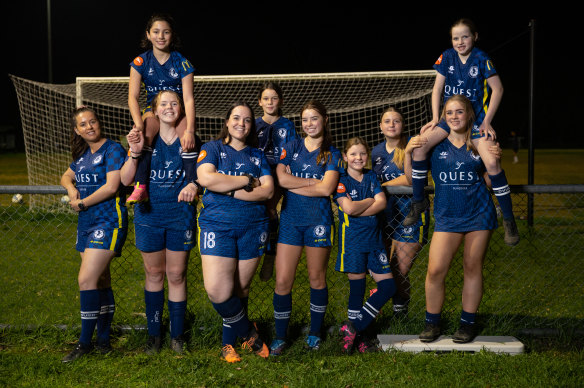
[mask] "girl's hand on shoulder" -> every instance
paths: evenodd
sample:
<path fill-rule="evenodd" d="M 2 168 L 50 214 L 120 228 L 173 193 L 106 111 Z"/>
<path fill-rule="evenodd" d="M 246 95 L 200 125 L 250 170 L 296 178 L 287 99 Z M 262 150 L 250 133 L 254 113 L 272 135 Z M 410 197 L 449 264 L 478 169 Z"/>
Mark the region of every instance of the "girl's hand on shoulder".
<path fill-rule="evenodd" d="M 195 147 L 195 138 L 194 133 L 189 131 L 185 131 L 183 136 L 180 140 L 181 143 L 181 147 L 186 151 L 190 151 L 194 149 Z"/>

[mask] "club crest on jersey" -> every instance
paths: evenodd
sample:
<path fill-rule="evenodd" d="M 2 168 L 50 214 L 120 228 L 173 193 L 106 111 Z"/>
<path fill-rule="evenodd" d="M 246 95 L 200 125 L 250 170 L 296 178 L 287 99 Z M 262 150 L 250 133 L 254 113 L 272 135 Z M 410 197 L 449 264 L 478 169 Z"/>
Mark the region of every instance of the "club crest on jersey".
<path fill-rule="evenodd" d="M 185 231 L 185 237 L 187 240 L 191 240 L 193 235 L 193 234 L 192 230 L 189 230 Z"/>
<path fill-rule="evenodd" d="M 326 228 L 322 225 L 317 225 L 314 229 L 314 234 L 316 237 L 320 237 L 324 236 L 326 232 Z"/>
<path fill-rule="evenodd" d="M 284 139 L 286 136 L 286 130 L 285 128 L 282 128 L 278 129 L 277 133 L 280 138 Z"/>
<path fill-rule="evenodd" d="M 388 263 L 387 255 L 385 253 L 381 252 L 379 256 L 379 259 L 380 263 L 384 264 L 384 265 Z"/>
<path fill-rule="evenodd" d="M 260 162 L 259 158 L 255 157 L 250 157 L 250 160 L 254 165 L 259 166 Z"/>
<path fill-rule="evenodd" d="M 179 77 L 179 75 L 174 68 L 171 68 L 169 72 L 169 75 L 173 78 L 175 79 Z"/>
<path fill-rule="evenodd" d="M 263 244 L 267 241 L 268 235 L 268 233 L 264 231 L 264 233 L 263 231 L 259 237 L 259 240 L 261 244 Z"/>
<path fill-rule="evenodd" d="M 475 78 L 476 78 L 479 73 L 478 68 L 475 64 L 474 66 L 471 66 L 470 70 L 469 68 L 469 73 L 468 73 L 470 77 Z"/>
<path fill-rule="evenodd" d="M 475 154 L 474 152 L 470 152 L 470 156 L 476 161 L 482 160 L 481 159 L 481 158 L 479 154 Z"/>
<path fill-rule="evenodd" d="M 448 68 L 448 72 L 449 74 L 453 74 L 454 72 L 454 66 L 449 66 Z"/>
<path fill-rule="evenodd" d="M 100 154 L 98 155 L 93 159 L 92 164 L 95 165 L 99 164 L 102 160 L 102 157 L 104 157 Z"/>
<path fill-rule="evenodd" d="M 100 240 L 104 238 L 105 234 L 104 230 L 100 229 L 98 229 L 94 231 L 93 235 L 95 239 L 99 239 Z"/>
<path fill-rule="evenodd" d="M 413 227 L 409 226 L 410 227 L 404 227 L 403 231 L 405 235 L 411 235 L 413 232 Z"/>

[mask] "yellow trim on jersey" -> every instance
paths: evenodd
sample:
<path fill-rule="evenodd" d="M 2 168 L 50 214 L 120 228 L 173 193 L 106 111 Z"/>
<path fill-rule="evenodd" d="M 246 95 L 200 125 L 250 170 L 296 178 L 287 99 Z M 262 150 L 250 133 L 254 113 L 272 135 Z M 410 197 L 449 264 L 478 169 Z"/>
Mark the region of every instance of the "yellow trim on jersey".
<path fill-rule="evenodd" d="M 119 191 L 116 195 L 115 200 L 115 207 L 118 218 L 118 227 L 113 229 L 113 234 L 112 239 L 109 250 L 113 251 L 115 250 L 115 246 L 118 238 L 118 230 L 123 227 L 123 223 L 120 204 L 120 200 Z"/>
<path fill-rule="evenodd" d="M 426 219 L 425 215 L 426 215 L 423 211 L 421 215 L 422 224 L 419 229 L 419 243 L 422 244 L 423 244 L 424 238 L 424 229 L 426 225 Z"/>
<path fill-rule="evenodd" d="M 484 81 L 484 86 L 483 99 L 482 104 L 485 115 L 486 114 L 488 110 L 487 101 L 489 97 L 488 90 L 488 83 L 486 78 Z"/>
<path fill-rule="evenodd" d="M 344 273 L 344 266 L 345 244 L 345 237 L 346 233 L 345 230 L 349 225 L 349 219 L 347 214 L 343 212 L 343 221 L 341 229 L 341 253 L 340 260 L 341 258 L 340 267 L 340 271 Z M 332 240 L 332 236 L 335 233 L 331 233 L 331 243 L 333 243 Z M 339 210 L 342 211 L 342 209 L 339 205 Z"/>

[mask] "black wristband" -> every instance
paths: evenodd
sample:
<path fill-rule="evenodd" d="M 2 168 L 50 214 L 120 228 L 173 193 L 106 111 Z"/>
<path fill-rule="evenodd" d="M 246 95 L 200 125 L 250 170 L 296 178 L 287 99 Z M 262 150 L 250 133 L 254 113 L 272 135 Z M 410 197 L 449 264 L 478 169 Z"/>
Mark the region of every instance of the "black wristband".
<path fill-rule="evenodd" d="M 235 193 L 235 190 L 232 190 L 229 194 L 229 196 L 234 197 Z"/>
<path fill-rule="evenodd" d="M 78 205 L 79 209 L 82 211 L 86 211 L 87 209 L 87 208 L 81 200 Z"/>
<path fill-rule="evenodd" d="M 247 185 L 242 188 L 247 192 L 249 192 L 253 191 L 254 185 L 254 180 L 255 178 L 250 174 L 246 173 L 245 176 L 247 176 L 249 181 Z"/>

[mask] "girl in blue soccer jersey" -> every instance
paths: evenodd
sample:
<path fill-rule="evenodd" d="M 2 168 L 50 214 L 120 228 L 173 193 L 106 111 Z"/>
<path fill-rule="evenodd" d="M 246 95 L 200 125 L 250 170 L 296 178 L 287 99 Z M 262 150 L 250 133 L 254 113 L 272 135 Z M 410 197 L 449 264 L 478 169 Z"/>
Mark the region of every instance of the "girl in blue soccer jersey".
<path fill-rule="evenodd" d="M 291 141 L 284 146 L 276 171 L 280 186 L 285 189 L 284 200 L 282 204 L 276 260 L 276 279 L 273 299 L 276 337 L 272 342 L 270 348 L 270 355 L 280 355 L 287 345 L 287 333 L 292 307 L 292 297 L 291 292 L 298 264 L 304 248 L 306 256 L 308 273 L 310 284 L 310 309 L 311 321 L 309 333 L 305 340 L 307 349 L 316 350 L 320 347 L 322 325 L 328 302 L 328 290 L 326 280 L 326 274 L 333 238 L 333 228 L 334 222 L 330 197 L 337 186 L 340 173 L 343 169 L 341 155 L 338 149 L 332 146 L 332 138 L 327 111 L 324 105 L 317 101 L 310 101 L 303 106 L 301 113 L 301 121 L 305 137 Z"/>
<path fill-rule="evenodd" d="M 510 189 L 504 172 L 501 168 L 500 161 L 491 155 L 488 148 L 494 145 L 496 135 L 491 125 L 492 120 L 501 102 L 503 91 L 502 82 L 495 69 L 491 60 L 486 53 L 474 46 L 479 36 L 474 25 L 469 19 L 461 19 L 454 23 L 450 30 L 453 47 L 442 54 L 434 65 L 437 73 L 432 95 L 433 120 L 422 128 L 421 135 L 427 139 L 427 143 L 422 147 L 415 149 L 413 153 L 412 172 L 413 199 L 410 212 L 404 221 L 404 225 L 409 226 L 415 223 L 421 214 L 429 205 L 428 199 L 424 198 L 423 189 L 428 169 L 427 156 L 432 148 L 448 136 L 449 128 L 444 122 L 439 120 L 440 104 L 455 95 L 464 95 L 471 101 L 476 120 L 470 136 L 474 146 L 478 151 L 484 163 L 503 214 L 505 234 L 504 242 L 512 247 L 519 242 L 519 236 L 513 212 Z"/>
<path fill-rule="evenodd" d="M 340 330 L 343 353 L 349 354 L 355 345 L 359 352 L 377 351 L 379 347 L 362 333 L 377 316 L 383 306 L 395 293 L 396 288 L 383 240 L 382 232 L 376 215 L 386 208 L 386 197 L 373 171 L 365 169 L 369 154 L 369 148 L 363 139 L 356 137 L 347 141 L 344 149 L 343 158 L 347 165 L 346 174 L 342 174 L 334 197 L 339 207 L 339 245 L 335 270 L 347 273 L 350 287 L 348 306 L 348 320 L 342 323 Z M 366 283 L 366 274 L 368 270 L 377 284 L 377 290 L 363 305 Z"/>
<path fill-rule="evenodd" d="M 292 140 L 298 138 L 294 124 L 292 121 L 282 116 L 283 92 L 279 85 L 271 80 L 263 83 L 258 96 L 259 104 L 262 108 L 264 114 L 256 119 L 256 125 L 258 136 L 259 148 L 263 150 L 270 165 L 272 170 L 272 175 L 275 179 L 276 177 L 275 169 L 283 149 L 283 145 Z M 278 232 L 279 216 L 277 210 L 277 206 L 283 194 L 281 189 L 278 184 L 276 179 L 273 197 L 266 203 L 270 219 L 269 230 L 269 239 L 260 272 L 260 280 L 267 281 L 272 277 L 276 248 Z"/>
<path fill-rule="evenodd" d="M 182 353 L 184 345 L 184 320 L 187 302 L 186 285 L 186 271 L 190 250 L 195 246 L 196 205 L 197 185 L 186 178 L 183 163 L 178 151 L 180 147 L 176 125 L 182 113 L 183 106 L 179 95 L 172 91 L 163 91 L 157 95 L 152 104 L 153 111 L 160 123 L 160 130 L 152 141 L 153 150 L 149 176 L 150 200 L 135 207 L 134 216 L 136 246 L 141 252 L 144 263 L 145 275 L 144 293 L 149 337 L 145 350 L 149 355 L 158 352 L 161 347 L 161 322 L 164 305 L 164 281 L 166 276 L 168 284 L 168 308 L 170 324 L 171 348 L 178 353 Z M 139 158 L 144 148 L 144 137 L 142 132 L 134 128 L 127 137 L 130 148 L 130 156 L 121 171 L 122 182 L 129 186 L 134 180 Z"/>
<path fill-rule="evenodd" d="M 180 140 L 181 146 L 179 150 L 183 159 L 186 176 L 189 181 L 194 181 L 196 160 L 196 148 L 200 141 L 195 134 L 195 108 L 193 76 L 194 69 L 191 63 L 176 50 L 180 45 L 180 40 L 176 32 L 174 20 L 169 15 L 161 14 L 154 14 L 148 21 L 141 47 L 148 50 L 136 57 L 130 65 L 130 75 L 128 101 L 130 111 L 135 128 L 143 133 L 146 147 L 150 147 L 154 138 L 158 133 L 160 125 L 152 108 L 152 101 L 159 92 L 163 90 L 175 91 L 182 98 L 185 109 L 176 126 L 176 131 Z M 143 151 L 135 181 L 135 189 L 128 198 L 128 204 L 148 201 L 148 175 L 151 153 Z M 142 84 L 146 92 L 146 108 L 141 110 L 139 102 Z"/>
<path fill-rule="evenodd" d="M 101 123 L 96 113 L 91 108 L 81 107 L 74 111 L 71 118 L 72 132 L 71 143 L 73 162 L 61 178 L 61 184 L 67 191 L 72 209 L 78 213 L 78 220 L 76 248 L 81 254 L 81 263 L 78 278 L 80 292 L 81 322 L 81 334 L 74 350 L 64 357 L 63 362 L 71 362 L 88 353 L 93 349 L 92 342 L 93 331 L 97 328 L 97 341 L 96 348 L 102 353 L 110 352 L 110 329 L 115 309 L 115 301 L 111 286 L 110 263 L 114 256 L 119 256 L 127 235 L 127 211 L 124 203 L 125 197 L 120 194 L 120 170 L 125 159 L 125 151 L 121 145 L 104 137 L 101 128 Z"/>
<path fill-rule="evenodd" d="M 253 111 L 249 105 L 243 102 L 237 102 L 228 110 L 223 127 L 217 140 L 206 143 L 202 148 L 198 161 L 197 174 L 200 184 L 205 188 L 198 220 L 199 224 L 199 247 L 201 254 L 204 286 L 212 305 L 223 320 L 223 332 L 221 358 L 230 363 L 238 362 L 242 359 L 234 348 L 237 337 L 241 339 L 242 347 L 264 358 L 269 357 L 269 349 L 259 336 L 254 324 L 249 321 L 247 314 L 248 297 L 251 283 L 268 240 L 268 219 L 265 202 L 273 196 L 274 185 L 269 164 L 262 151 L 257 148 L 257 138 Z"/>
<path fill-rule="evenodd" d="M 463 263 L 464 281 L 462 293 L 462 310 L 459 329 L 452 337 L 454 342 L 463 343 L 472 341 L 476 335 L 475 318 L 483 293 L 482 268 L 487 248 L 493 231 L 497 226 L 497 214 L 486 184 L 490 184 L 481 158 L 471 139 L 471 132 L 475 120 L 473 108 L 470 100 L 464 96 L 458 95 L 452 97 L 446 102 L 442 116 L 450 130 L 448 137 L 434 148 L 431 155 L 431 172 L 435 186 L 434 209 L 435 227 L 430 246 L 428 267 L 425 286 L 426 304 L 426 327 L 419 337 L 422 342 L 432 342 L 440 336 L 440 315 L 445 295 L 445 281 L 452 259 L 460 246 L 464 241 Z M 501 154 L 497 152 L 492 155 L 496 157 Z"/>
<path fill-rule="evenodd" d="M 403 225 L 403 220 L 409 209 L 411 196 L 388 195 L 386 208 L 384 214 L 384 238 L 386 250 L 391 253 L 390 261 L 394 278 L 396 282 L 397 290 L 393 297 L 393 311 L 395 316 L 403 316 L 407 315 L 410 298 L 410 290 L 411 286 L 408 275 L 414 261 L 422 247 L 427 241 L 429 218 L 429 210 L 424 212 L 416 224 L 407 227 Z M 389 107 L 382 114 L 380 122 L 380 129 L 384 136 L 384 141 L 373 148 L 372 155 L 372 167 L 383 186 L 410 186 L 411 166 L 410 161 L 405 158 L 406 149 L 408 145 L 408 136 L 403 132 L 404 126 L 404 117 L 395 107 Z M 424 141 L 419 136 L 415 141 Z"/>

